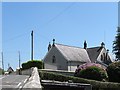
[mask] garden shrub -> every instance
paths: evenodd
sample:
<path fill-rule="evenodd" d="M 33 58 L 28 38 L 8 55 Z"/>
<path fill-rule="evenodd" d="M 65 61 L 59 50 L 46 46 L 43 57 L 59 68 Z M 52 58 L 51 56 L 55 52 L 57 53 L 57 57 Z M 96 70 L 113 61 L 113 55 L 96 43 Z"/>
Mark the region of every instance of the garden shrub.
<path fill-rule="evenodd" d="M 120 61 L 116 62 L 115 62 L 111 64 L 107 67 L 107 70 L 109 81 L 114 82 L 119 82 L 120 84 Z"/>
<path fill-rule="evenodd" d="M 101 65 L 93 63 L 89 63 L 91 64 L 84 64 L 79 67 L 78 68 L 76 73 L 75 71 L 75 76 L 88 79 L 98 80 L 101 81 L 107 79 L 107 75 L 106 70 L 104 70 L 101 66 Z"/>
<path fill-rule="evenodd" d="M 43 62 L 39 60 L 31 60 L 22 64 L 22 70 L 31 68 L 32 67 L 37 67 L 38 69 L 42 69 L 43 67 Z"/>
<path fill-rule="evenodd" d="M 105 71 L 100 68 L 95 66 L 90 66 L 92 67 L 89 67 L 80 71 L 79 74 L 80 77 L 90 79 L 102 81 L 102 80 L 107 78 L 107 76 L 105 72 Z"/>
<path fill-rule="evenodd" d="M 45 71 L 41 71 L 39 70 L 40 79 L 43 80 L 53 80 L 57 81 L 66 82 L 70 80 L 72 80 L 74 84 L 75 83 L 80 83 L 91 84 L 92 86 L 92 90 L 119 90 L 120 86 L 120 83 L 106 82 L 104 82 L 92 80 L 81 78 L 76 77 L 72 76 L 68 76 L 60 74 L 53 73 Z"/>
<path fill-rule="evenodd" d="M 4 70 L 2 68 L 0 71 L 0 75 L 4 74 Z"/>

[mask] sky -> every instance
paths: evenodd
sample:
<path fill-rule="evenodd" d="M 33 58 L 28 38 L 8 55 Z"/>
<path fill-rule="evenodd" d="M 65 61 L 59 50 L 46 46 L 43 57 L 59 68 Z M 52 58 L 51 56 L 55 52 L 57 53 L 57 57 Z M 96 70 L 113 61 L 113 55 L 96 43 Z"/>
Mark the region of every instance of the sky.
<path fill-rule="evenodd" d="M 19 61 L 18 63 L 19 58 L 18 51 L 20 51 L 20 55 L 21 63 L 26 62 L 31 59 L 31 32 L 33 29 L 34 33 L 34 58 L 35 60 L 39 60 L 43 59 L 47 52 L 47 47 L 50 41 L 52 45 L 52 40 L 54 37 L 56 43 L 58 43 L 72 46 L 83 47 L 84 40 L 88 41 L 87 42 L 87 48 L 91 47 L 100 46 L 101 42 L 105 42 L 105 47 L 110 50 L 109 53 L 112 53 L 112 45 L 115 38 L 116 32 L 118 25 L 118 3 L 116 2 L 63 2 L 35 2 L 37 3 L 31 2 L 3 2 L 2 5 L 2 47 L 4 62 L 4 66 L 6 70 L 8 67 L 8 62 L 14 70 L 18 67 Z"/>

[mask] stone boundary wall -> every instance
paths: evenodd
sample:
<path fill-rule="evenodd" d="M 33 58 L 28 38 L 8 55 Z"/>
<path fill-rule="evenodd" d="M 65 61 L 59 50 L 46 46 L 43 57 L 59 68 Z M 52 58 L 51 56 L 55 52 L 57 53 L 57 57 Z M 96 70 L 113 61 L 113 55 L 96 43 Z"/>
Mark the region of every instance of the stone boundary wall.
<path fill-rule="evenodd" d="M 37 67 L 33 67 L 32 69 L 31 67 L 32 72 L 30 78 L 29 77 L 28 81 L 24 86 L 22 90 L 27 90 L 25 89 L 34 90 L 42 90 L 42 88 L 39 75 Z"/>
<path fill-rule="evenodd" d="M 22 75 L 31 75 L 32 71 L 32 68 L 29 69 L 23 70 L 21 72 Z M 19 72 L 18 71 L 18 73 L 19 73 Z"/>
<path fill-rule="evenodd" d="M 76 72 L 70 71 L 58 70 L 45 69 L 40 69 L 37 71 L 45 71 L 54 73 L 59 74 L 70 76 L 74 76 L 74 73 Z"/>

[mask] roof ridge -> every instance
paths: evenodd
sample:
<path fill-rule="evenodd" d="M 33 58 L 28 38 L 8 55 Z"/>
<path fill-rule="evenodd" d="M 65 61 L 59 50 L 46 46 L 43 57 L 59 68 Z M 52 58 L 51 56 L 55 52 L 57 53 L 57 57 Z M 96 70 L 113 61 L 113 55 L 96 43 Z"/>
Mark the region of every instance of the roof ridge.
<path fill-rule="evenodd" d="M 84 48 L 76 46 L 64 45 L 66 44 L 54 43 L 56 44 L 64 46 L 72 47 L 77 48 L 84 49 Z M 102 46 L 95 46 L 93 47 L 86 48 L 89 49 L 100 48 Z"/>
<path fill-rule="evenodd" d="M 95 47 L 86 48 L 89 49 L 100 48 L 102 46 L 93 46 Z"/>
<path fill-rule="evenodd" d="M 83 49 L 85 49 L 80 47 L 67 45 L 57 43 L 54 44 L 59 45 L 60 45 L 64 46 L 77 48 Z"/>

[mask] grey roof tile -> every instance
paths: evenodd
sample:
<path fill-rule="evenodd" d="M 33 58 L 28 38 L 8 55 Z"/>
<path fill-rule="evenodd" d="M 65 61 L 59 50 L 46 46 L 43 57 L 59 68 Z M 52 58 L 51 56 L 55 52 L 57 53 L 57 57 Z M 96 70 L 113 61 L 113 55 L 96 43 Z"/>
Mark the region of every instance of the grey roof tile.
<path fill-rule="evenodd" d="M 87 48 L 87 50 L 89 57 L 91 61 L 91 62 L 95 62 L 96 61 L 98 56 L 100 53 L 102 49 L 102 47 L 98 46 L 100 47 L 97 47 Z"/>
<path fill-rule="evenodd" d="M 64 56 L 68 61 L 76 61 L 87 62 L 91 62 L 88 55 L 86 50 L 82 48 L 78 47 L 71 46 L 59 44 L 55 44 L 55 45 L 57 48 Z"/>

